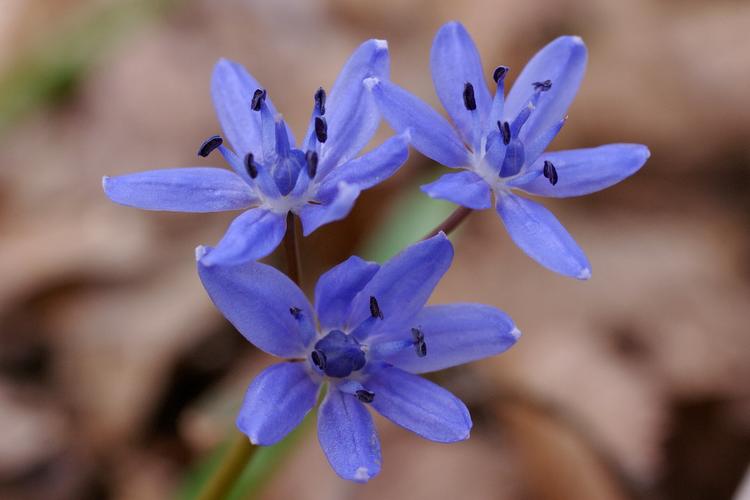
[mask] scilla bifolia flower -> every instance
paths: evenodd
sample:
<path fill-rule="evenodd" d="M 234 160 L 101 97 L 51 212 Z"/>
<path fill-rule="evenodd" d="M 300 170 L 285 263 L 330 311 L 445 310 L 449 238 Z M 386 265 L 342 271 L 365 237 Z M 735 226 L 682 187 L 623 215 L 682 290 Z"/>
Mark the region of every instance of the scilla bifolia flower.
<path fill-rule="evenodd" d="M 316 282 L 314 306 L 291 280 L 272 267 L 257 262 L 236 266 L 207 266 L 205 262 L 215 250 L 203 247 L 197 250 L 199 276 L 214 303 L 243 336 L 263 351 L 286 360 L 264 370 L 249 386 L 236 423 L 255 445 L 273 445 L 295 428 L 315 405 L 321 386 L 327 383 L 327 393 L 318 411 L 318 436 L 322 448 L 334 470 L 345 479 L 364 482 L 379 473 L 381 458 L 379 441 L 368 406 L 395 423 L 423 437 L 438 442 L 453 442 L 468 439 L 472 423 L 467 407 L 451 393 L 416 374 L 438 370 L 501 353 L 513 345 L 521 334 L 509 317 L 499 309 L 479 304 L 424 305 L 451 262 L 454 248 L 442 233 L 408 248 L 382 265 L 352 257 L 328 271 Z"/>
<path fill-rule="evenodd" d="M 246 262 L 266 256 L 276 248 L 285 234 L 287 213 L 291 212 L 300 216 L 305 236 L 324 224 L 343 218 L 348 214 L 360 192 L 381 182 L 394 173 L 407 159 L 407 141 L 405 135 L 393 137 L 378 147 L 360 157 L 355 156 L 372 138 L 379 124 L 380 116 L 370 94 L 362 84 L 367 77 L 388 78 L 389 58 L 386 41 L 370 39 L 359 47 L 344 66 L 328 97 L 322 88 L 315 93 L 313 111 L 307 133 L 297 147 L 290 130 L 275 108 L 265 89 L 239 64 L 221 59 L 215 67 L 211 87 L 213 100 L 221 126 L 233 149 L 225 147 L 221 136 L 208 138 L 197 151 L 204 158 L 217 149 L 234 171 L 209 167 L 174 168 L 103 178 L 105 193 L 115 202 L 144 209 L 189 212 L 210 212 L 232 210 L 246 210 L 233 221 L 222 239 L 203 263 L 209 265 L 219 262 L 229 264 Z"/>
<path fill-rule="evenodd" d="M 464 169 L 458 173 L 448 174 L 421 188 L 431 197 L 445 199 L 472 209 L 486 209 L 492 207 L 491 192 L 494 196 L 495 207 L 514 242 L 531 257 L 544 266 L 558 273 L 580 279 L 591 277 L 590 265 L 584 253 L 552 213 L 536 202 L 514 194 L 513 190 L 548 197 L 569 197 L 587 194 L 609 187 L 636 172 L 649 156 L 648 148 L 638 144 L 611 144 L 598 147 L 545 153 L 545 149 L 565 123 L 567 110 L 577 91 L 586 66 L 587 50 L 579 37 L 563 36 L 553 41 L 535 55 L 520 74 L 506 98 L 503 85 L 509 68 L 500 65 L 492 74 L 496 90 L 493 98 L 488 88 L 478 52 L 470 36 L 461 24 L 452 22 L 443 26 L 435 37 L 431 53 L 432 77 L 437 94 L 455 127 L 421 100 L 395 85 L 376 76 L 366 81 L 385 119 L 397 131 L 410 130 L 412 145 L 424 155 L 448 167 Z"/>

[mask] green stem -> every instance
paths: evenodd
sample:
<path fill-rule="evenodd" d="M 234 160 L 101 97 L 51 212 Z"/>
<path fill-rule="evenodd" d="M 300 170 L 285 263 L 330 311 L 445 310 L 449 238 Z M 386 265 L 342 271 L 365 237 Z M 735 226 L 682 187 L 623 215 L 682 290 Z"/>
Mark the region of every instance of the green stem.
<path fill-rule="evenodd" d="M 224 500 L 246 467 L 256 448 L 245 435 L 239 433 L 234 439 L 217 469 L 206 485 L 204 489 L 198 497 L 199 500 Z M 287 274 L 299 287 L 301 282 L 300 278 L 301 270 L 300 245 L 300 230 L 298 218 L 290 212 L 287 217 L 287 229 L 284 239 L 284 246 L 286 254 Z"/>

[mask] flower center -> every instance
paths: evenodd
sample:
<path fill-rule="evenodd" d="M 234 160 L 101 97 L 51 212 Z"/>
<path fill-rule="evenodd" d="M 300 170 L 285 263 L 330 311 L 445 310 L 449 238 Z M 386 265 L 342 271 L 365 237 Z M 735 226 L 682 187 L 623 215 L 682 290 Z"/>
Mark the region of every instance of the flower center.
<path fill-rule="evenodd" d="M 366 357 L 361 345 L 354 337 L 339 330 L 333 330 L 316 343 L 310 357 L 313 364 L 320 370 L 324 372 L 327 376 L 341 378 L 349 376 L 352 372 L 363 368 L 366 362 Z"/>

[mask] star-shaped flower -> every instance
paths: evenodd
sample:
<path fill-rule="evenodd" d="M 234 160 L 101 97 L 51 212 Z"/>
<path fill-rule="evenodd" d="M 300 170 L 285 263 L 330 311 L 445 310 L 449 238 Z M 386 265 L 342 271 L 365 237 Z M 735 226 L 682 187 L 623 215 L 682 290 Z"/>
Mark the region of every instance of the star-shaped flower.
<path fill-rule="evenodd" d="M 487 87 L 478 51 L 466 29 L 458 22 L 449 22 L 438 31 L 431 50 L 431 70 L 436 92 L 456 128 L 424 102 L 392 83 L 373 77 L 364 82 L 372 92 L 385 119 L 397 131 L 410 130 L 412 145 L 424 155 L 448 167 L 461 168 L 462 172 L 446 175 L 421 189 L 431 197 L 444 199 L 472 209 L 486 209 L 492 207 L 491 192 L 495 199 L 495 207 L 514 242 L 531 257 L 544 266 L 558 273 L 580 279 L 591 277 L 590 265 L 584 253 L 556 218 L 540 204 L 514 194 L 513 190 L 548 197 L 569 197 L 588 194 L 610 186 L 633 174 L 645 163 L 650 153 L 645 146 L 637 144 L 611 144 L 598 147 L 545 153 L 545 149 L 565 123 L 567 110 L 579 87 L 587 62 L 587 50 L 581 38 L 570 36 L 557 38 L 537 53 L 522 71 L 506 98 L 504 94 L 504 83 L 508 68 L 500 65 L 492 74 L 497 89 L 493 98 Z"/>
<path fill-rule="evenodd" d="M 232 222 L 223 238 L 203 264 L 222 262 L 228 264 L 246 262 L 266 256 L 277 247 L 285 232 L 287 213 L 292 212 L 301 218 L 305 236 L 322 225 L 343 218 L 348 214 L 360 192 L 388 178 L 405 162 L 408 152 L 406 135 L 393 137 L 375 149 L 356 159 L 357 153 L 372 139 L 381 118 L 371 96 L 362 83 L 367 77 L 388 78 L 389 58 L 386 41 L 370 40 L 361 45 L 348 60 L 337 79 L 328 98 L 322 88 L 315 93 L 313 112 L 306 135 L 297 148 L 290 130 L 276 110 L 265 90 L 240 64 L 220 59 L 214 70 L 211 87 L 213 101 L 222 127 L 234 150 L 226 149 L 220 136 L 211 137 L 199 148 L 198 155 L 205 157 L 217 149 L 234 171 L 209 167 L 195 167 L 158 170 L 114 177 L 104 177 L 103 184 L 106 194 L 115 202 L 144 209 L 189 212 L 207 212 L 247 209 Z"/>
<path fill-rule="evenodd" d="M 379 473 L 381 458 L 379 440 L 367 405 L 398 425 L 436 442 L 453 442 L 468 439 L 472 423 L 467 407 L 451 393 L 416 374 L 438 370 L 501 353 L 513 345 L 521 334 L 508 316 L 496 308 L 478 304 L 424 305 L 451 262 L 454 250 L 445 235 L 441 234 L 411 246 L 381 266 L 353 256 L 322 275 L 315 286 L 315 302 L 312 306 L 295 283 L 274 268 L 257 262 L 236 266 L 205 266 L 213 251 L 200 246 L 197 252 L 199 275 L 212 300 L 230 322 L 252 343 L 269 354 L 288 359 L 264 370 L 250 385 L 236 423 L 254 444 L 273 445 L 295 428 L 315 405 L 323 383 L 329 387 L 318 412 L 318 436 L 322 448 L 334 470 L 345 479 L 364 482 Z"/>

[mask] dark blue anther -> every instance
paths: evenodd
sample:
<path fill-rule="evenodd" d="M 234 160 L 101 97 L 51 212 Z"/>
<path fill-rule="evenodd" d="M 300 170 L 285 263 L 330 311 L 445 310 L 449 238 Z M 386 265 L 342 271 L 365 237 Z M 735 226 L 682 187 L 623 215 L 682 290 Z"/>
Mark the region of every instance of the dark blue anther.
<path fill-rule="evenodd" d="M 312 179 L 316 176 L 318 164 L 318 154 L 314 151 L 307 151 L 305 155 L 308 176 Z"/>
<path fill-rule="evenodd" d="M 499 66 L 494 70 L 493 75 L 493 80 L 494 80 L 496 84 L 500 84 L 507 74 L 509 70 L 509 67 L 505 66 Z"/>
<path fill-rule="evenodd" d="M 300 319 L 301 315 L 301 309 L 297 307 L 290 307 L 289 310 L 291 315 L 296 319 Z"/>
<path fill-rule="evenodd" d="M 327 124 L 326 119 L 320 116 L 316 116 L 314 124 L 315 132 L 317 140 L 321 143 L 325 143 L 327 139 Z"/>
<path fill-rule="evenodd" d="M 427 354 L 427 348 L 423 333 L 420 329 L 416 328 L 412 328 L 411 331 L 414 342 L 415 351 L 418 357 L 425 357 Z"/>
<path fill-rule="evenodd" d="M 510 142 L 511 138 L 511 134 L 510 125 L 507 121 L 503 122 L 498 120 L 497 125 L 502 135 L 503 143 L 507 146 Z"/>
<path fill-rule="evenodd" d="M 371 316 L 374 317 L 380 318 L 382 320 L 384 317 L 376 298 L 372 295 L 370 298 L 369 304 Z"/>
<path fill-rule="evenodd" d="M 558 180 L 558 174 L 556 169 L 552 162 L 545 160 L 543 168 L 543 173 L 544 177 L 548 179 L 553 186 L 557 184 Z"/>
<path fill-rule="evenodd" d="M 197 153 L 197 155 L 202 157 L 206 157 L 212 152 L 216 149 L 223 144 L 223 140 L 219 135 L 214 135 L 205 140 L 201 145 Z"/>
<path fill-rule="evenodd" d="M 254 180 L 258 175 L 258 171 L 257 166 L 254 161 L 253 153 L 247 153 L 244 158 L 244 165 L 247 172 L 250 177 Z"/>
<path fill-rule="evenodd" d="M 326 367 L 326 356 L 322 351 L 316 350 L 311 353 L 311 358 L 314 365 L 322 371 L 324 371 Z"/>
<path fill-rule="evenodd" d="M 255 111 L 260 111 L 262 105 L 265 100 L 266 96 L 266 89 L 255 89 L 251 102 L 251 109 Z"/>
<path fill-rule="evenodd" d="M 476 103 L 473 85 L 467 81 L 464 87 L 463 94 L 463 98 L 464 104 L 467 110 L 472 111 L 476 109 Z"/>
<path fill-rule="evenodd" d="M 315 107 L 318 114 L 321 115 L 325 115 L 326 91 L 321 87 L 315 92 L 314 97 Z"/>
<path fill-rule="evenodd" d="M 359 401 L 366 403 L 371 403 L 374 399 L 375 395 L 373 392 L 366 390 L 362 389 L 356 391 L 356 397 L 357 397 Z"/>
<path fill-rule="evenodd" d="M 549 79 L 542 82 L 536 82 L 532 83 L 533 86 L 535 91 L 544 92 L 548 91 L 551 89 L 552 83 Z"/>
<path fill-rule="evenodd" d="M 363 352 L 359 343 L 355 338 L 338 330 L 333 330 L 315 344 L 311 357 L 314 364 L 327 375 L 331 377 L 345 377 L 349 375 L 354 371 L 358 370 L 364 367 L 366 360 L 365 353 Z"/>

